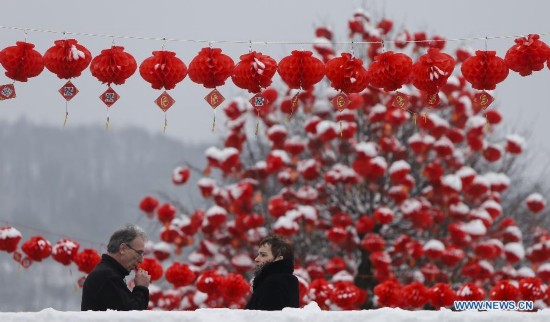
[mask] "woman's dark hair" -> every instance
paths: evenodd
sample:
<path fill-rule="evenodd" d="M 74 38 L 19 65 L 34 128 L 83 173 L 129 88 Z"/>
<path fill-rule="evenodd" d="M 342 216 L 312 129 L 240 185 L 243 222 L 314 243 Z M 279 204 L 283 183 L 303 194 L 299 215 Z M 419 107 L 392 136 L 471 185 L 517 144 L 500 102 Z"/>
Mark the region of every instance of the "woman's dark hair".
<path fill-rule="evenodd" d="M 260 243 L 259 246 L 266 245 L 270 245 L 273 256 L 276 258 L 281 255 L 285 260 L 290 260 L 294 263 L 294 255 L 293 250 L 291 245 L 280 237 L 275 235 L 264 238 Z"/>

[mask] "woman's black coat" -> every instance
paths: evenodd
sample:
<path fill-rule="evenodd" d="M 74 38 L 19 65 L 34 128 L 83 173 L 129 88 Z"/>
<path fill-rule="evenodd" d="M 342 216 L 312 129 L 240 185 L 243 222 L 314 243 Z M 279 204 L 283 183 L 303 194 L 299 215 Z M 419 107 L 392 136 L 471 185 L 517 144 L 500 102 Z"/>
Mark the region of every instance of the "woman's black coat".
<path fill-rule="evenodd" d="M 281 310 L 285 307 L 299 307 L 299 289 L 297 277 L 292 274 L 294 270 L 292 261 L 288 260 L 280 260 L 266 264 L 258 275 L 254 278 L 253 285 L 253 293 L 245 309 L 254 310 Z"/>
<path fill-rule="evenodd" d="M 149 299 L 149 291 L 147 287 L 143 286 L 135 286 L 132 292 L 129 290 L 124 279 L 129 273 L 119 262 L 109 255 L 103 254 L 101 261 L 87 277 L 84 283 L 83 288 L 81 307 L 82 311 L 90 310 L 99 311 L 104 311 L 108 309 L 121 311 L 138 310 L 147 310 Z"/>

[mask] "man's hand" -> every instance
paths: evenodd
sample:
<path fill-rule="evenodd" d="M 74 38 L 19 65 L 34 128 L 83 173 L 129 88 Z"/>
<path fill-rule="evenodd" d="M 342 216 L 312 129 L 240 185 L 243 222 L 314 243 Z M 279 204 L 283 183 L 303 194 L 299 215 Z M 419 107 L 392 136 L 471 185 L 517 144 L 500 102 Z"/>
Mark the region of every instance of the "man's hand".
<path fill-rule="evenodd" d="M 150 283 L 150 278 L 151 278 L 147 271 L 144 270 L 140 268 L 136 270 L 135 277 L 134 281 L 136 286 L 143 286 L 148 287 Z"/>

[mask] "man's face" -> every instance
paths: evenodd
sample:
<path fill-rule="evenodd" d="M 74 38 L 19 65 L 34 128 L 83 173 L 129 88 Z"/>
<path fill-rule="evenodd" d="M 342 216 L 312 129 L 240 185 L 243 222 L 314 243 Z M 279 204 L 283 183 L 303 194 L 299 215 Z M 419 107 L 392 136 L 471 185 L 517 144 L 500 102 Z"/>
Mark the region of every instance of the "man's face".
<path fill-rule="evenodd" d="M 123 243 L 120 247 L 121 258 L 120 262 L 122 266 L 123 266 L 129 271 L 136 269 L 138 265 L 142 262 L 145 244 L 145 240 L 140 237 L 136 237 L 133 241 L 127 244 Z"/>
<path fill-rule="evenodd" d="M 256 258 L 255 257 L 256 268 L 260 268 L 261 267 L 265 264 L 271 262 L 275 260 L 271 249 L 271 245 L 267 244 L 266 244 L 259 246 L 258 254 Z"/>

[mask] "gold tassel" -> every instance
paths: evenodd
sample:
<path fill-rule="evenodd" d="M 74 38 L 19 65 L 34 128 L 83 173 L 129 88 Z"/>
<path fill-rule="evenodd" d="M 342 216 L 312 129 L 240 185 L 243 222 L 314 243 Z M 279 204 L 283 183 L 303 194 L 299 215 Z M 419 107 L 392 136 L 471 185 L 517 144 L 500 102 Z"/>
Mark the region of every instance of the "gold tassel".
<path fill-rule="evenodd" d="M 415 125 L 417 125 L 417 115 L 416 111 L 413 115 L 413 120 Z"/>
<path fill-rule="evenodd" d="M 216 119 L 216 115 L 214 111 L 214 113 L 212 125 L 211 132 L 215 132 Z"/>
<path fill-rule="evenodd" d="M 259 119 L 256 124 L 255 132 L 255 136 L 258 136 L 259 130 Z"/>
<path fill-rule="evenodd" d="M 68 119 L 68 103 L 66 100 L 66 112 L 64 121 L 63 126 L 64 127 L 66 126 Z"/>
<path fill-rule="evenodd" d="M 343 137 L 343 129 L 342 122 L 340 119 L 339 123 L 340 131 L 340 136 Z"/>
<path fill-rule="evenodd" d="M 106 121 L 105 126 L 105 130 L 108 130 L 109 129 L 109 125 L 110 119 L 108 115 Z"/>
<path fill-rule="evenodd" d="M 165 111 L 165 117 L 164 124 L 163 133 L 167 132 L 166 131 L 167 125 L 167 116 Z"/>

